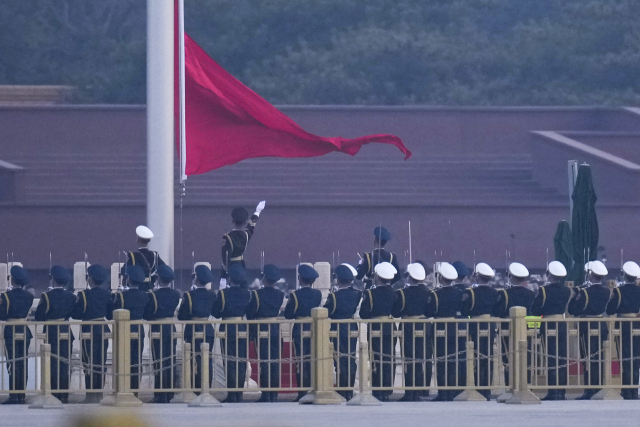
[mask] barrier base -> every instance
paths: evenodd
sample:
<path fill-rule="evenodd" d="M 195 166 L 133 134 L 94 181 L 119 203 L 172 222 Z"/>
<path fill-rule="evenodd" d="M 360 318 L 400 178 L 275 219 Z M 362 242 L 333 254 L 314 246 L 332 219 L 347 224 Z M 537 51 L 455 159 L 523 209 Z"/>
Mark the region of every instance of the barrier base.
<path fill-rule="evenodd" d="M 170 403 L 178 403 L 183 404 L 188 403 L 196 399 L 197 396 L 196 396 L 194 392 L 180 392 L 175 394 L 173 398 L 171 399 Z"/>
<path fill-rule="evenodd" d="M 496 402 L 499 403 L 504 403 L 513 396 L 513 391 L 510 390 L 505 392 L 496 398 Z"/>
<path fill-rule="evenodd" d="M 112 395 L 106 396 L 100 401 L 100 405 L 104 406 L 125 407 L 138 407 L 143 405 L 142 401 L 137 398 L 134 394 L 129 392 L 130 393 L 119 393 Z"/>
<path fill-rule="evenodd" d="M 31 409 L 63 409 L 63 404 L 54 396 L 50 394 L 46 395 L 40 395 L 36 396 L 34 400 L 27 406 Z"/>
<path fill-rule="evenodd" d="M 487 401 L 487 398 L 474 389 L 465 389 L 463 392 L 456 396 L 453 400 L 456 401 Z"/>
<path fill-rule="evenodd" d="M 622 397 L 619 393 L 612 389 L 602 389 L 598 392 L 593 396 L 592 396 L 590 400 L 624 400 Z"/>
<path fill-rule="evenodd" d="M 370 391 L 368 392 L 362 392 L 354 395 L 353 398 L 349 400 L 346 404 L 348 406 L 378 406 L 383 405 L 378 399 L 374 397 Z"/>
<path fill-rule="evenodd" d="M 299 404 L 331 405 L 332 404 L 338 405 L 342 403 L 343 399 L 337 392 L 333 391 L 311 391 L 306 395 L 299 400 Z"/>
<path fill-rule="evenodd" d="M 202 393 L 194 399 L 188 403 L 188 407 L 220 407 L 223 405 L 217 399 L 213 397 L 210 393 L 206 392 L 207 393 Z"/>
<path fill-rule="evenodd" d="M 533 392 L 529 391 L 514 391 L 512 397 L 505 401 L 506 404 L 541 404 L 540 400 Z"/>

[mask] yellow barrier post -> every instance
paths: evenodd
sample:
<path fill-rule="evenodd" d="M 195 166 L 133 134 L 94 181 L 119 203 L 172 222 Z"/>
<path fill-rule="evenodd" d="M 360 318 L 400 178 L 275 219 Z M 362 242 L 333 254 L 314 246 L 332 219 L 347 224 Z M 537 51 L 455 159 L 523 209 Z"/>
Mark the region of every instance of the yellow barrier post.
<path fill-rule="evenodd" d="M 368 341 L 359 341 L 359 391 L 352 399 L 347 402 L 347 406 L 380 406 L 381 402 L 376 398 L 372 394 L 370 383 L 371 379 L 370 374 L 371 373 L 370 369 L 368 349 Z"/>
<path fill-rule="evenodd" d="M 612 376 L 612 363 L 611 342 L 612 341 L 608 340 L 603 342 L 604 360 L 604 386 L 609 387 L 613 385 Z M 590 399 L 592 400 L 623 400 L 622 396 L 615 390 L 611 388 L 603 388 Z"/>
<path fill-rule="evenodd" d="M 115 382 L 114 391 L 114 395 L 104 397 L 99 403 L 105 406 L 128 407 L 134 407 L 141 406 L 142 402 L 131 392 L 130 388 L 131 370 L 130 351 L 131 347 L 130 314 L 129 310 L 118 309 L 113 312 L 113 318 L 115 322 L 113 333 L 113 347 L 112 354 Z"/>
<path fill-rule="evenodd" d="M 509 328 L 509 337 L 508 362 L 507 367 L 509 374 L 509 382 L 507 390 L 495 400 L 499 403 L 504 403 L 513 396 L 514 391 L 518 389 L 518 374 L 515 361 L 517 357 L 518 349 L 517 345 L 520 340 L 527 340 L 527 334 L 526 307 L 510 307 L 509 313 L 510 317 Z"/>
<path fill-rule="evenodd" d="M 40 409 L 62 409 L 63 405 L 56 397 L 51 394 L 51 367 L 50 363 L 51 353 L 51 344 L 40 344 L 41 366 L 41 393 L 29 406 L 29 408 Z"/>
<path fill-rule="evenodd" d="M 515 365 L 513 369 L 517 369 L 518 385 L 517 390 L 513 391 L 513 395 L 504 403 L 511 404 L 541 404 L 540 399 L 528 389 L 528 383 L 527 376 L 528 372 L 527 353 L 528 352 L 526 340 L 520 340 L 518 343 L 518 351 L 515 360 Z"/>
<path fill-rule="evenodd" d="M 205 342 L 201 344 L 201 367 L 202 371 L 201 390 L 200 395 L 198 396 L 187 405 L 190 407 L 220 407 L 223 405 L 210 394 L 209 375 L 209 343 Z"/>
<path fill-rule="evenodd" d="M 464 391 L 456 396 L 453 400 L 456 401 L 487 401 L 487 399 L 475 389 L 474 360 L 474 345 L 473 341 L 466 341 L 466 385 Z"/>
<path fill-rule="evenodd" d="M 175 395 L 171 401 L 171 403 L 188 403 L 196 399 L 195 393 L 184 389 L 191 388 L 191 365 L 192 361 L 191 356 L 191 344 L 187 342 L 183 342 L 182 359 L 182 370 L 181 386 L 183 390 Z"/>
<path fill-rule="evenodd" d="M 299 400 L 299 404 L 340 404 L 343 400 L 341 396 L 333 389 L 332 370 L 333 368 L 332 363 L 333 359 L 330 349 L 330 321 L 328 317 L 328 310 L 325 308 L 313 308 L 311 314 L 313 320 L 312 327 L 312 386 L 313 390 L 307 393 L 303 398 Z"/>

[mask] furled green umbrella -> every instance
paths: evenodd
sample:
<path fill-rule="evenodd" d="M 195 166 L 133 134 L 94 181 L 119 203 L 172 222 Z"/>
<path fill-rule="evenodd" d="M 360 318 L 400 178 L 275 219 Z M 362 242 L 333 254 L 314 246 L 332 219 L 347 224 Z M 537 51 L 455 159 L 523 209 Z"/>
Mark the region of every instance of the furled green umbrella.
<path fill-rule="evenodd" d="M 578 284 L 582 284 L 584 280 L 584 266 L 587 261 L 591 261 L 596 259 L 599 236 L 599 231 L 597 218 L 595 208 L 595 204 L 597 199 L 593 185 L 592 174 L 590 166 L 586 164 L 579 165 L 577 178 L 572 197 L 573 201 L 572 222 L 572 251 L 574 264 L 567 280 L 571 280 Z"/>
<path fill-rule="evenodd" d="M 554 239 L 555 259 L 563 264 L 568 272 L 570 271 L 573 263 L 572 242 L 571 228 L 568 222 L 562 219 L 558 224 Z"/>

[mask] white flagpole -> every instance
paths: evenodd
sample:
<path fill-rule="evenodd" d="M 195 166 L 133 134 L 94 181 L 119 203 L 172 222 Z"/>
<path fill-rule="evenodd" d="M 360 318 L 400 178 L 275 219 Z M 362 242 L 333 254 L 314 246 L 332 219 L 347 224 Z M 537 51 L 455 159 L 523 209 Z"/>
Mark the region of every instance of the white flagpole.
<path fill-rule="evenodd" d="M 178 5 L 179 9 L 178 13 L 179 27 L 179 112 L 180 118 L 179 122 L 180 130 L 180 183 L 183 185 L 187 178 L 186 171 L 186 137 L 185 114 L 185 50 L 184 27 L 184 0 L 178 0 Z"/>

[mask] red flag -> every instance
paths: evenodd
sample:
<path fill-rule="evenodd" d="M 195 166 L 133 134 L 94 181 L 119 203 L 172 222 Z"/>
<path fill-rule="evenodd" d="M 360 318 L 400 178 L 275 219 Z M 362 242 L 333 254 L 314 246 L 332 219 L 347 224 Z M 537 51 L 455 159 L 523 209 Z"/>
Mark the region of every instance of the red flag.
<path fill-rule="evenodd" d="M 306 132 L 292 120 L 228 73 L 185 33 L 185 55 L 186 175 L 200 174 L 250 158 L 259 157 L 314 157 L 337 151 L 355 155 L 363 145 L 373 142 L 396 145 L 408 159 L 412 154 L 404 145 L 400 138 L 392 135 L 373 135 L 350 139 L 339 137 L 321 137 Z M 175 35 L 175 105 L 174 114 L 177 125 L 179 117 L 178 26 L 176 20 Z M 176 139 L 179 152 L 179 126 L 176 125 Z"/>

